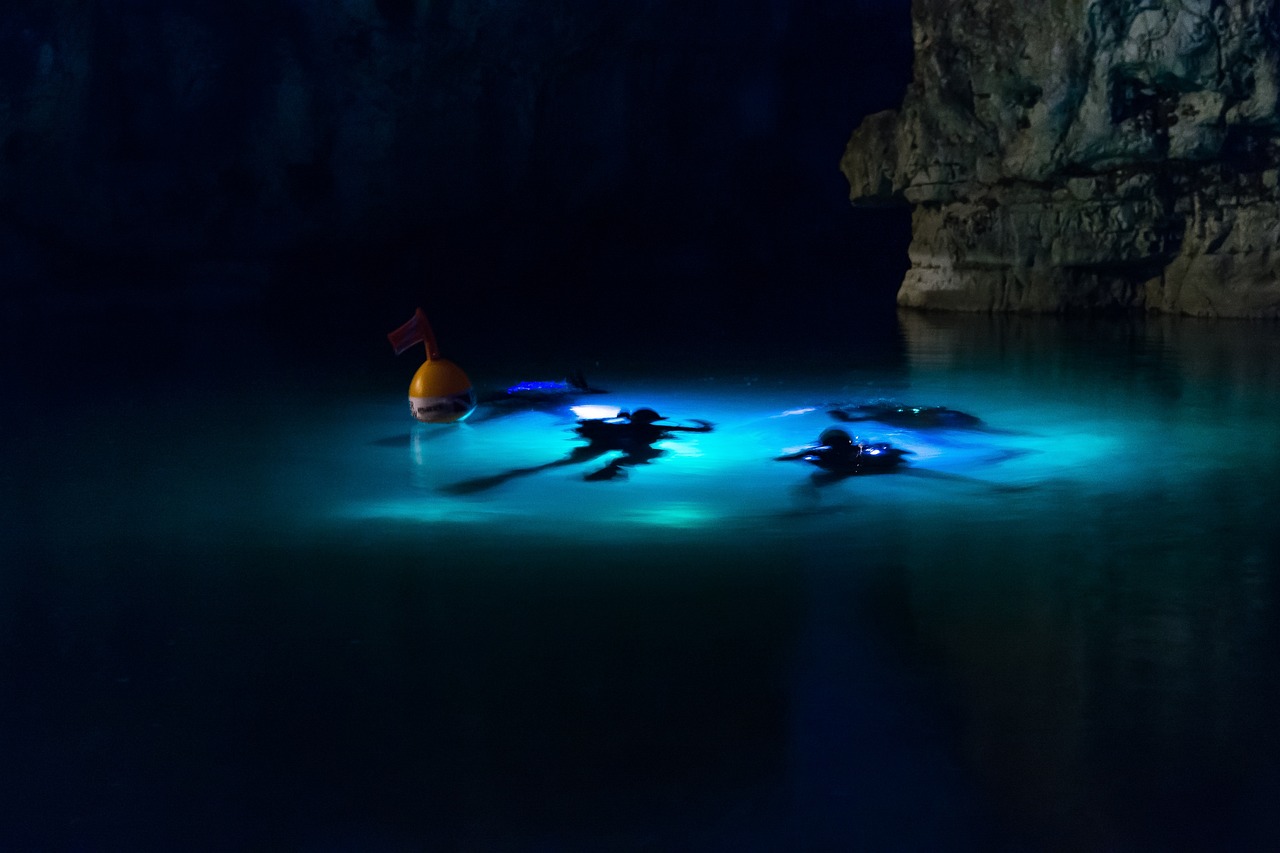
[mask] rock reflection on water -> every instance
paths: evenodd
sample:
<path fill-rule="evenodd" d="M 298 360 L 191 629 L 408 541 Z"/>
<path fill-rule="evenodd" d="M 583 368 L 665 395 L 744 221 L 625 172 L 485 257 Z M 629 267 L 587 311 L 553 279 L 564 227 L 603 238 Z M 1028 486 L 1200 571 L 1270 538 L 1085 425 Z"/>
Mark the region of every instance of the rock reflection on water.
<path fill-rule="evenodd" d="M 1280 456 L 1273 440 L 1280 393 L 1280 341 L 1270 323 L 1213 324 L 1173 319 L 1067 324 L 1047 319 L 903 316 L 903 327 L 917 382 L 953 376 L 960 382 L 1032 391 L 1035 405 L 1102 406 L 1112 410 L 1110 429 L 1143 430 L 1136 447 L 1142 458 L 1092 466 L 1079 488 L 1056 482 L 1012 497 L 1010 517 L 976 521 L 971 529 L 912 539 L 913 557 L 895 578 L 900 599 L 909 602 L 895 628 L 918 665 L 938 676 L 958 714 L 958 747 L 1016 837 L 1042 849 L 1247 849 L 1275 838 L 1280 827 L 1261 805 L 1278 794 L 1276 729 L 1280 539 L 1274 524 Z"/>

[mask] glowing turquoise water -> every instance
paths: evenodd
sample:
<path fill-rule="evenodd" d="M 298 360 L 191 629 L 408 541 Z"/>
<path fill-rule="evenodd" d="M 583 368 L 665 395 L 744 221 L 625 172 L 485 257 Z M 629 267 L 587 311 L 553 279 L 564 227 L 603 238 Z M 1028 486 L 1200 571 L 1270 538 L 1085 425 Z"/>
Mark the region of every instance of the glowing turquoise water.
<path fill-rule="evenodd" d="M 87 421 L 32 404 L 5 428 L 12 455 L 5 475 L 4 710 L 10 838 L 84 844 L 106 831 L 146 848 L 203 833 L 219 847 L 275 838 L 303 849 L 722 850 L 1256 849 L 1277 837 L 1280 745 L 1273 722 L 1279 661 L 1280 339 L 1271 325 L 904 318 L 899 351 L 872 362 L 669 361 L 595 365 L 588 378 L 612 392 L 589 402 L 654 407 L 672 422 L 713 421 L 713 433 L 674 435 L 659 458 L 607 483 L 583 479 L 608 459 L 523 473 L 488 489 L 456 495 L 450 485 L 561 460 L 575 445 L 571 416 L 534 410 L 437 427 L 410 422 L 394 360 L 384 381 L 323 391 L 270 378 L 204 393 L 175 383 L 124 389 Z M 856 433 L 912 450 L 907 471 L 816 485 L 804 463 L 772 460 L 834 424 L 826 409 L 874 399 L 953 407 L 982 417 L 986 429 L 941 431 L 862 423 Z M 472 372 L 478 386 L 558 377 L 494 363 Z"/>

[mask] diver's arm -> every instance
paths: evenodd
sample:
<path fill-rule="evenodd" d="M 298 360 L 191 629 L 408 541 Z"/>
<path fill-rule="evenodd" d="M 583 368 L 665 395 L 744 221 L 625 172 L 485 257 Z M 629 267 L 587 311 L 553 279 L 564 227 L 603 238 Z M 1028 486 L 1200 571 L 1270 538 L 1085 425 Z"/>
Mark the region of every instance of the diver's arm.
<path fill-rule="evenodd" d="M 705 433 L 712 431 L 714 425 L 710 422 L 698 419 L 690 419 L 699 426 L 694 427 L 678 425 L 663 426 L 663 430 L 672 432 L 677 431 Z"/>

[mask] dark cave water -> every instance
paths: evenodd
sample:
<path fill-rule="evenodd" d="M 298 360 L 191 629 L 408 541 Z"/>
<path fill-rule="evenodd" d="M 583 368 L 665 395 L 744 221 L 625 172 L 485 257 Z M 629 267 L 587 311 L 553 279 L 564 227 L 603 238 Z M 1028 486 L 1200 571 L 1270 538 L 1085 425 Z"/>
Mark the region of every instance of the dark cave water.
<path fill-rule="evenodd" d="M 449 427 L 412 424 L 402 390 L 414 365 L 388 359 L 379 381 L 299 382 L 289 369 L 192 388 L 168 381 L 33 388 L 5 423 L 3 570 L 0 574 L 1 837 L 7 849 L 580 850 L 1257 850 L 1280 838 L 1280 742 L 1274 724 L 1279 656 L 1280 340 L 1271 324 L 903 316 L 892 344 L 874 357 L 591 363 L 587 377 L 611 392 L 588 402 L 653 407 L 672 420 L 710 419 L 714 432 L 674 436 L 657 459 L 612 482 L 584 481 L 591 465 L 552 467 L 473 494 L 450 494 L 449 484 L 557 460 L 574 447 L 570 416 L 541 410 L 475 418 Z M 907 471 L 818 485 L 803 464 L 772 459 L 832 425 L 826 407 L 873 399 L 955 407 L 982 417 L 985 430 L 927 430 L 863 423 L 857 432 L 913 450 Z M 512 361 L 472 370 L 477 385 L 552 378 Z"/>

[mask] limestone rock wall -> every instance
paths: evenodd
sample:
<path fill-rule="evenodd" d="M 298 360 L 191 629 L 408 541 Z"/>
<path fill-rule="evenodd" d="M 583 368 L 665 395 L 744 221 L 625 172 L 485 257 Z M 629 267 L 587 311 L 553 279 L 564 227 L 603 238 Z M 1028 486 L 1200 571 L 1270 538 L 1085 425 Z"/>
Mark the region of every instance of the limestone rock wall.
<path fill-rule="evenodd" d="M 1077 309 L 1143 309 L 1208 316 L 1280 317 L 1280 259 L 1275 250 L 1280 230 L 1280 81 L 1280 15 L 1274 0 L 1054 0 L 1033 4 L 1001 0 L 913 0 L 914 73 L 902 107 L 866 118 L 850 138 L 841 164 L 855 204 L 907 203 L 914 207 L 911 265 L 897 296 L 903 306 L 956 310 L 1049 312 Z"/>

